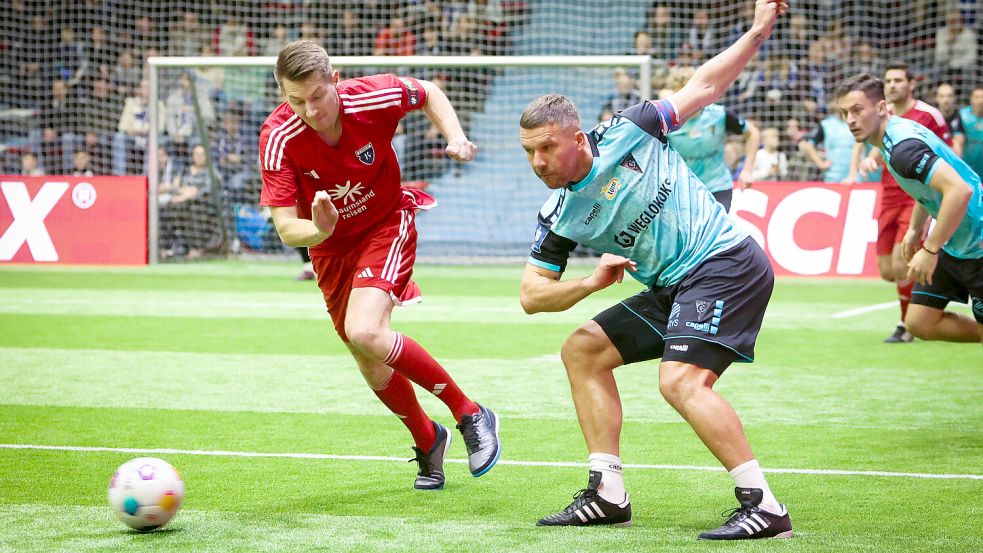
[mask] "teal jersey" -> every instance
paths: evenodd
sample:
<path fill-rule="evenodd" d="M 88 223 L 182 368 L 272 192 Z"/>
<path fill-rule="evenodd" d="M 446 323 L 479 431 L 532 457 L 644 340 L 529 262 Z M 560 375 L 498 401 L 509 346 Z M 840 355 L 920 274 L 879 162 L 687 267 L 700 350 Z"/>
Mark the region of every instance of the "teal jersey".
<path fill-rule="evenodd" d="M 749 236 L 735 226 L 723 207 L 669 144 L 666 135 L 677 127 L 676 111 L 670 101 L 637 103 L 590 131 L 588 137 L 593 153 L 593 167 L 584 179 L 567 187 L 555 190 L 541 211 L 529 263 L 561 273 L 570 253 L 578 243 L 599 251 L 626 256 L 637 263 L 637 270 L 630 275 L 647 286 L 668 286 L 674 284 L 706 259 L 734 247 Z"/>
<path fill-rule="evenodd" d="M 831 162 L 831 166 L 824 172 L 824 182 L 839 183 L 844 181 L 849 174 L 853 147 L 856 142 L 846 123 L 841 119 L 833 115 L 828 115 L 805 138 L 817 146 L 821 146 L 825 152 L 825 159 Z"/>
<path fill-rule="evenodd" d="M 670 145 L 679 153 L 690 168 L 712 193 L 732 189 L 733 183 L 731 172 L 725 163 L 724 154 L 724 146 L 727 134 L 741 134 L 745 132 L 747 123 L 718 104 L 711 104 L 702 110 L 699 116 L 690 118 L 678 129 L 668 135 Z"/>
<path fill-rule="evenodd" d="M 966 137 L 966 141 L 963 154 L 963 158 L 972 169 L 979 175 L 983 175 L 983 117 L 978 117 L 974 114 L 971 106 L 966 106 L 959 111 L 963 131 Z"/>
<path fill-rule="evenodd" d="M 881 152 L 888 168 L 902 189 L 916 200 L 928 213 L 937 219 L 942 201 L 942 194 L 928 186 L 941 158 L 949 164 L 973 191 L 965 215 L 954 233 L 942 248 L 953 257 L 965 259 L 983 258 L 983 189 L 980 178 L 965 161 L 959 158 L 945 142 L 927 128 L 916 122 L 900 117 L 890 117 L 886 127 Z"/>

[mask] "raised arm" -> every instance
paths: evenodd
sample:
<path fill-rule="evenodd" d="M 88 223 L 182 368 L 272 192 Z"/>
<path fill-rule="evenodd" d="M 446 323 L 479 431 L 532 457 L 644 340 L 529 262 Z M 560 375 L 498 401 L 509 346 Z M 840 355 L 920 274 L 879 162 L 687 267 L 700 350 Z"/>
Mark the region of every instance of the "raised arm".
<path fill-rule="evenodd" d="M 420 82 L 427 94 L 427 98 L 422 110 L 443 136 L 447 142 L 446 153 L 451 158 L 460 161 L 470 161 L 474 159 L 479 148 L 468 140 L 452 105 L 444 92 L 435 84 L 429 81 L 421 80 Z"/>
<path fill-rule="evenodd" d="M 725 50 L 702 65 L 683 88 L 669 97 L 675 106 L 680 121 L 684 121 L 692 114 L 719 99 L 730 85 L 734 82 L 748 62 L 757 52 L 763 42 L 771 35 L 776 19 L 788 9 L 788 3 L 784 0 L 756 0 L 754 20 L 750 30 Z"/>

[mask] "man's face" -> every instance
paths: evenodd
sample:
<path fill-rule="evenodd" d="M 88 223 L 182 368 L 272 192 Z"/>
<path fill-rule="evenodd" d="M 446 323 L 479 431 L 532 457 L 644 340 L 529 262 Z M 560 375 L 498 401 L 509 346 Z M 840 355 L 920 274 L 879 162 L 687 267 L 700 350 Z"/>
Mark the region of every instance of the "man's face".
<path fill-rule="evenodd" d="M 838 110 L 841 117 L 847 124 L 856 141 L 862 142 L 868 139 L 880 126 L 883 117 L 887 116 L 887 107 L 885 101 L 872 102 L 863 91 L 853 91 L 838 99 Z"/>
<path fill-rule="evenodd" d="M 973 111 L 977 114 L 983 113 L 983 89 L 978 88 L 973 91 L 971 95 L 970 102 Z"/>
<path fill-rule="evenodd" d="M 951 113 L 956 108 L 956 99 L 953 87 L 947 84 L 943 84 L 938 87 L 936 94 L 936 106 L 942 111 L 946 113 Z"/>
<path fill-rule="evenodd" d="M 581 130 L 572 125 L 565 128 L 554 124 L 548 124 L 532 129 L 520 128 L 520 141 L 526 153 L 528 162 L 537 176 L 551 189 L 558 189 L 579 178 L 578 171 L 579 150 L 587 138 Z"/>
<path fill-rule="evenodd" d="M 913 98 L 915 84 L 914 80 L 909 80 L 905 70 L 889 70 L 885 73 L 884 80 L 884 90 L 887 102 L 901 102 Z"/>
<path fill-rule="evenodd" d="M 340 102 L 336 86 L 339 79 L 339 71 L 332 71 L 331 75 L 327 77 L 319 73 L 314 73 L 303 81 L 282 80 L 282 89 L 291 108 L 304 122 L 316 131 L 324 131 L 333 127 L 338 120 Z"/>

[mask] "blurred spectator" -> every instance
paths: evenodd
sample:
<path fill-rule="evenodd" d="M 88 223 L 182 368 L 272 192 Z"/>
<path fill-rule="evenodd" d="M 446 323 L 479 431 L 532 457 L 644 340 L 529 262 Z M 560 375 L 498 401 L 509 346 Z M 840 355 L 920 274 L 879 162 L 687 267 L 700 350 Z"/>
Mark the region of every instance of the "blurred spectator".
<path fill-rule="evenodd" d="M 280 51 L 286 44 L 290 42 L 288 35 L 288 31 L 286 26 L 281 24 L 274 27 L 271 32 L 269 37 L 263 40 L 260 54 L 266 56 L 278 56 Z"/>
<path fill-rule="evenodd" d="M 354 8 L 346 8 L 341 13 L 341 20 L 339 25 L 335 26 L 329 40 L 329 44 L 331 48 L 330 55 L 353 56 L 366 56 L 372 54 L 372 41 L 370 32 L 365 26 Z"/>
<path fill-rule="evenodd" d="M 953 143 L 952 148 L 957 155 L 962 157 L 965 144 L 966 138 L 957 104 L 957 96 L 954 87 L 946 82 L 937 86 L 935 97 L 935 105 L 946 119 L 952 134 Z"/>
<path fill-rule="evenodd" d="M 946 16 L 946 25 L 938 29 L 936 33 L 935 56 L 935 65 L 940 74 L 940 79 L 952 83 L 957 86 L 964 85 L 975 66 L 977 50 L 977 35 L 973 29 L 964 25 L 961 13 L 955 9 L 951 9 Z"/>
<path fill-rule="evenodd" d="M 190 9 L 183 12 L 180 24 L 173 25 L 169 30 L 168 39 L 167 54 L 171 56 L 195 56 L 199 54 L 203 46 L 209 43 L 210 39 L 208 32 L 201 25 L 197 14 Z"/>
<path fill-rule="evenodd" d="M 685 65 L 698 65 L 707 58 L 716 54 L 719 47 L 719 40 L 715 31 L 711 24 L 708 10 L 704 8 L 698 8 L 693 11 L 692 19 L 689 25 L 684 30 L 683 44 L 688 45 L 693 53 L 695 63 L 688 63 Z"/>
<path fill-rule="evenodd" d="M 799 13 L 797 14 L 790 14 L 789 25 L 785 40 L 787 53 L 792 59 L 797 61 L 807 57 L 809 52 L 809 48 L 814 40 L 814 36 L 810 31 L 805 14 Z M 745 21 L 751 21 L 754 17 L 748 17 Z M 749 2 L 745 4 L 752 5 Z"/>
<path fill-rule="evenodd" d="M 757 153 L 752 175 L 755 181 L 772 181 L 785 179 L 788 171 L 788 162 L 786 154 L 779 150 L 779 144 L 780 138 L 778 129 L 770 127 L 761 131 L 764 148 Z"/>
<path fill-rule="evenodd" d="M 606 111 L 614 114 L 619 112 L 630 106 L 641 102 L 641 97 L 635 85 L 635 81 L 623 67 L 617 67 L 613 74 L 616 91 L 607 97 L 602 105 L 602 111 Z"/>
<path fill-rule="evenodd" d="M 164 198 L 165 194 L 163 191 L 172 191 L 183 169 L 169 154 L 167 148 L 163 146 L 159 146 L 157 159 L 158 173 L 158 182 L 159 198 Z"/>
<path fill-rule="evenodd" d="M 393 17 L 388 26 L 379 31 L 373 43 L 373 55 L 378 56 L 407 56 L 414 55 L 416 48 L 417 39 L 413 31 L 407 28 L 404 20 L 400 17 Z"/>
<path fill-rule="evenodd" d="M 970 98 L 970 105 L 962 108 L 960 114 L 964 131 L 966 135 L 966 142 L 963 154 L 963 158 L 977 174 L 983 175 L 983 86 L 979 85 L 973 88 Z"/>
<path fill-rule="evenodd" d="M 76 37 L 74 29 L 70 26 L 63 26 L 60 31 L 60 39 L 55 48 L 55 57 L 47 63 L 54 63 L 54 75 L 58 78 L 63 79 L 73 86 L 80 81 L 84 67 L 85 51 L 84 43 Z"/>
<path fill-rule="evenodd" d="M 46 174 L 39 166 L 37 156 L 31 152 L 26 152 L 21 155 L 21 163 L 20 174 L 26 176 L 40 176 Z"/>
<path fill-rule="evenodd" d="M 147 146 L 150 127 L 149 116 L 149 83 L 145 80 L 141 80 L 136 94 L 125 99 L 124 108 L 119 120 L 118 133 L 113 140 L 113 152 L 114 174 L 120 175 L 129 174 L 144 174 L 144 160 Z M 163 121 L 165 112 L 163 102 L 158 101 L 158 121 Z"/>
<path fill-rule="evenodd" d="M 234 13 L 231 13 L 224 23 L 220 24 L 218 30 L 218 54 L 222 56 L 229 56 L 252 55 L 254 48 L 253 37 L 252 32 L 248 24 L 243 21 L 241 17 Z"/>
<path fill-rule="evenodd" d="M 102 26 L 96 25 L 91 29 L 88 41 L 85 46 L 83 70 L 84 78 L 103 78 L 108 80 L 112 78 L 112 68 L 118 60 L 119 55 L 115 46 L 106 40 L 106 32 Z"/>
<path fill-rule="evenodd" d="M 230 204 L 245 203 L 258 203 L 259 186 L 250 191 L 250 178 L 257 176 L 254 171 L 255 161 L 255 153 L 258 149 L 258 143 L 251 133 L 244 133 L 241 127 L 242 113 L 232 109 L 221 118 L 221 126 L 214 139 L 214 158 L 218 171 L 224 178 L 224 191 Z"/>
<path fill-rule="evenodd" d="M 32 144 L 41 153 L 44 167 L 50 172 L 60 173 L 66 165 L 66 161 L 63 157 L 63 140 L 74 140 L 73 126 L 77 120 L 79 107 L 76 102 L 70 101 L 68 86 L 64 80 L 57 79 L 52 82 L 51 92 L 48 99 L 42 107 L 39 114 L 39 121 L 41 129 L 40 143 Z"/>
<path fill-rule="evenodd" d="M 205 149 L 201 144 L 192 149 L 192 162 L 168 188 L 160 187 L 158 197 L 161 226 L 161 244 L 164 257 L 199 257 L 203 251 L 213 240 L 215 233 L 215 211 L 211 196 L 211 182 Z"/>
<path fill-rule="evenodd" d="M 164 124 L 170 143 L 170 152 L 184 164 L 189 160 L 190 152 L 190 144 L 194 137 L 197 118 L 195 110 L 194 95 L 192 89 L 191 78 L 188 73 L 182 72 L 175 87 L 171 89 L 165 102 L 165 117 Z M 210 106 L 210 101 L 206 95 L 199 94 L 198 99 L 205 102 Z"/>
<path fill-rule="evenodd" d="M 91 167 L 91 158 L 87 151 L 83 150 L 79 150 L 74 153 L 72 167 L 71 175 L 76 176 L 90 177 L 95 176 L 95 174 Z"/>
<path fill-rule="evenodd" d="M 16 107 L 28 109 L 37 109 L 43 101 L 44 94 L 49 85 L 50 79 L 54 78 L 52 60 L 55 46 L 45 15 L 35 14 L 30 18 L 30 26 L 14 49 L 14 62 L 16 66 L 15 84 L 14 89 L 16 96 L 11 103 Z"/>
<path fill-rule="evenodd" d="M 108 164 L 104 167 L 102 163 L 108 160 L 108 154 L 113 135 L 116 133 L 123 102 L 111 89 L 108 80 L 97 77 L 92 82 L 91 91 L 81 96 L 78 101 L 81 122 L 80 133 L 85 133 L 84 144 L 80 144 L 78 139 L 65 141 L 67 146 L 64 154 L 70 161 L 76 148 L 85 147 L 89 152 L 98 174 L 106 175 L 110 174 Z M 104 159 L 103 154 L 107 154 Z"/>
<path fill-rule="evenodd" d="M 846 74 L 850 76 L 862 73 L 866 73 L 872 75 L 879 75 L 883 74 L 883 62 L 877 55 L 874 49 L 869 42 L 861 41 L 856 46 L 854 54 L 847 64 Z"/>
<path fill-rule="evenodd" d="M 125 97 L 134 95 L 138 92 L 138 88 L 143 75 L 141 67 L 134 62 L 134 58 L 132 53 L 128 51 L 123 51 L 119 56 L 118 61 L 113 70 L 113 86 L 117 94 Z"/>
<path fill-rule="evenodd" d="M 107 176 L 112 174 L 112 151 L 109 143 L 109 139 L 101 136 L 93 132 L 86 132 L 80 148 L 87 152 L 90 158 L 90 166 L 97 175 Z M 74 159 L 74 150 L 72 154 L 72 159 Z"/>
<path fill-rule="evenodd" d="M 739 176 L 742 172 L 744 167 L 744 154 L 742 146 L 735 140 L 728 140 L 724 146 L 724 160 L 730 173 L 731 180 L 737 180 Z"/>
<path fill-rule="evenodd" d="M 673 24 L 670 9 L 667 5 L 660 4 L 650 8 L 646 24 L 643 30 L 647 35 L 649 43 L 648 53 L 665 64 L 676 58 L 676 50 L 682 39 L 680 30 L 682 26 Z M 642 53 L 638 47 L 638 35 L 636 32 L 636 53 Z"/>

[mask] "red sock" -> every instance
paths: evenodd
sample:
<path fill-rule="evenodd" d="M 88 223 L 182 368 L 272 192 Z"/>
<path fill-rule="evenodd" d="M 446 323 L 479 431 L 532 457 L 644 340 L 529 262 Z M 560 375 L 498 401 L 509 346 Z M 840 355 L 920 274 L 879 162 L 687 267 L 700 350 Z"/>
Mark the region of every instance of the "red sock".
<path fill-rule="evenodd" d="M 472 415 L 478 412 L 478 406 L 465 395 L 438 362 L 422 347 L 410 338 L 399 333 L 395 333 L 396 338 L 392 348 L 384 363 L 435 395 L 449 407 L 456 420 L 460 421 L 461 417 L 465 415 Z"/>
<path fill-rule="evenodd" d="M 897 282 L 898 297 L 901 311 L 901 320 L 904 321 L 907 309 L 910 302 L 914 281 L 912 280 Z"/>
<path fill-rule="evenodd" d="M 394 372 L 386 386 L 379 390 L 373 390 L 377 396 L 406 426 L 412 434 L 416 447 L 426 452 L 432 448 L 435 440 L 435 432 L 433 424 L 420 405 L 417 400 L 411 382 L 397 372 Z"/>

